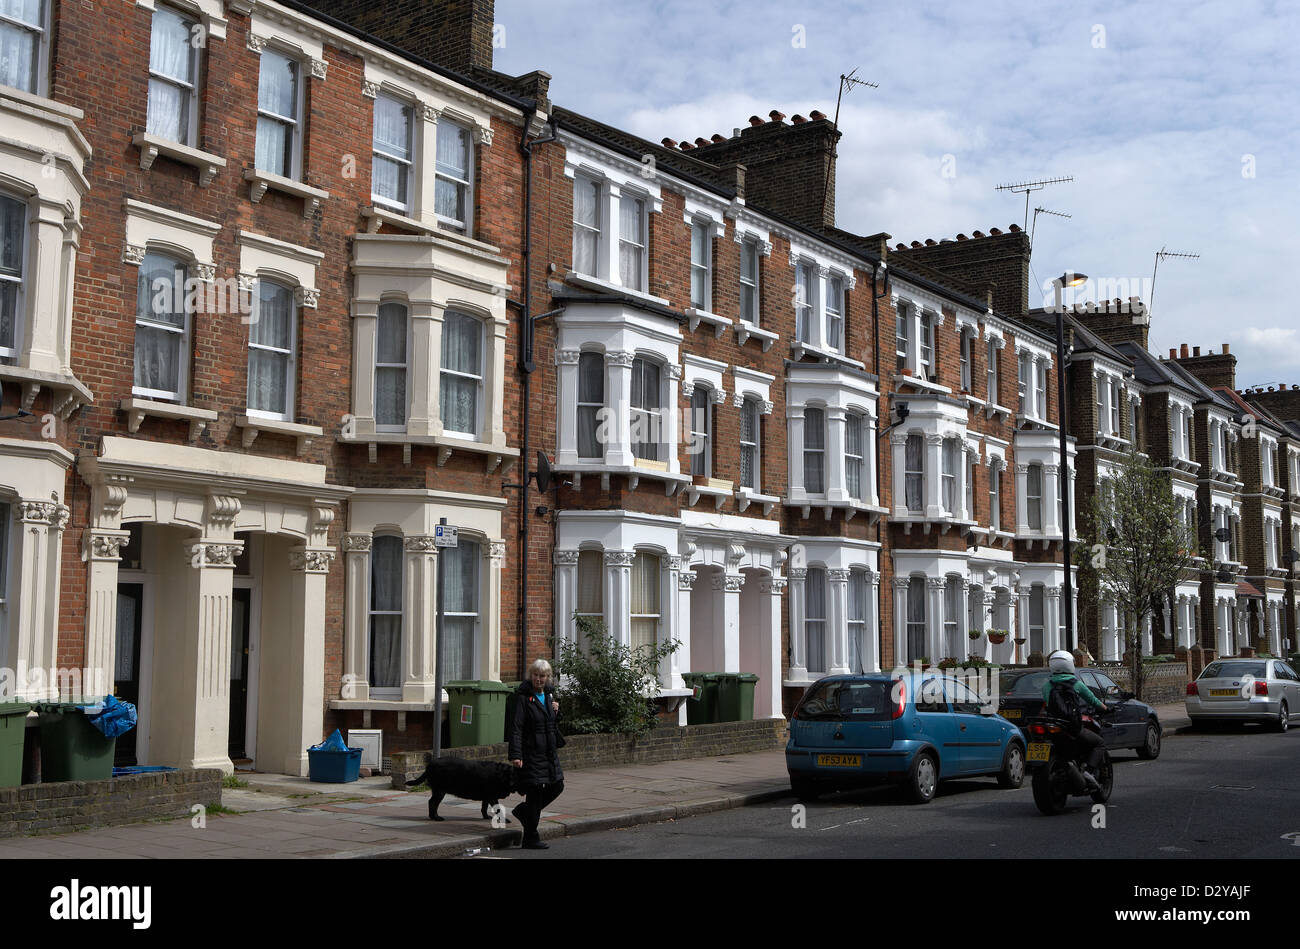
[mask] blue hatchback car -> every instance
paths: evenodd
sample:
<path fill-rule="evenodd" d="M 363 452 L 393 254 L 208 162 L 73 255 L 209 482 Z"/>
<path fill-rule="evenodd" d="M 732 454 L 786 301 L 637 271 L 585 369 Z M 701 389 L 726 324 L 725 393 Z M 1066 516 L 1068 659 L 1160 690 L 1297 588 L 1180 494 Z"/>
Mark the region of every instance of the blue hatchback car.
<path fill-rule="evenodd" d="M 934 798 L 939 780 L 995 774 L 1002 788 L 1020 788 L 1025 776 L 1025 741 L 1018 727 L 997 715 L 966 683 L 935 671 L 909 672 L 823 677 L 810 687 L 791 716 L 786 757 L 793 792 L 801 799 L 811 799 L 821 792 L 887 783 L 900 784 L 911 801 L 925 804 Z"/>

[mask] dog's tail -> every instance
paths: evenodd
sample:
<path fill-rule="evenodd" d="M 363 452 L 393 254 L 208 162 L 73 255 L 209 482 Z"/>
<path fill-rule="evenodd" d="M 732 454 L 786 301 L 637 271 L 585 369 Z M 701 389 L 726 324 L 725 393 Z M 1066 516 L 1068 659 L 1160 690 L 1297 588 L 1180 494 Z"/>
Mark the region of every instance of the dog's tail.
<path fill-rule="evenodd" d="M 419 776 L 405 782 L 405 786 L 409 787 L 424 783 L 428 780 L 430 771 L 429 763 L 432 758 L 430 754 L 426 754 L 426 767 L 424 772 Z"/>

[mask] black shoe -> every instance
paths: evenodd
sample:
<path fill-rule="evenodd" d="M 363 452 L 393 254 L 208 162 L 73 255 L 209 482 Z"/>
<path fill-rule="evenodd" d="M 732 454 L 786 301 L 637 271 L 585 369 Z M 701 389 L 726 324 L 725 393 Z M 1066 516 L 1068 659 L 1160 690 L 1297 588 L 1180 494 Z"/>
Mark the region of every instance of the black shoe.
<path fill-rule="evenodd" d="M 549 844 L 543 841 L 539 838 L 526 840 L 521 845 L 522 849 L 541 850 L 549 849 Z"/>

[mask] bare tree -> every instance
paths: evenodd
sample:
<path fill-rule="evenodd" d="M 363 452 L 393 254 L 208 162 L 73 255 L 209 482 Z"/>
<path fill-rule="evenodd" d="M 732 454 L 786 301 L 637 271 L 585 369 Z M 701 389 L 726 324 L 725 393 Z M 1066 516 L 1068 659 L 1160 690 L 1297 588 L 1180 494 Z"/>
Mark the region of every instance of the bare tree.
<path fill-rule="evenodd" d="M 1142 627 L 1153 612 L 1154 604 L 1168 596 L 1192 563 L 1196 547 L 1195 527 L 1185 522 L 1183 502 L 1174 497 L 1169 480 L 1153 466 L 1146 456 L 1130 452 L 1120 463 L 1114 475 L 1102 481 L 1091 502 L 1089 516 L 1085 518 L 1092 531 L 1088 570 L 1095 578 L 1096 594 L 1101 601 L 1112 601 L 1128 617 L 1124 636 L 1131 663 L 1133 690 L 1141 699 L 1145 677 L 1142 656 Z"/>

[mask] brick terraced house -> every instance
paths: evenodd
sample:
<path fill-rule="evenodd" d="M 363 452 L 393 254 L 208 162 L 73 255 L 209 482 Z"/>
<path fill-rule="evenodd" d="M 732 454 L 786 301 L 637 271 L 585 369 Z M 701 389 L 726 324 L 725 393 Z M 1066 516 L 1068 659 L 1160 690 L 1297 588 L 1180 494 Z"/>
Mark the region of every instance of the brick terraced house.
<path fill-rule="evenodd" d="M 732 135 L 654 144 L 550 103 L 548 75 L 494 72 L 491 0 L 315 0 L 150 0 L 90 5 L 28 0 L 0 18 L 6 51 L 0 78 L 0 384 L 0 428 L 0 666 L 100 670 L 86 691 L 111 691 L 139 705 L 140 724 L 118 747 L 124 761 L 304 774 L 307 748 L 335 727 L 380 729 L 386 753 L 431 744 L 439 615 L 445 679 L 516 680 L 591 616 L 623 644 L 682 642 L 659 672 L 666 710 L 684 722 L 688 672 L 756 673 L 755 716 L 780 718 L 818 676 L 946 657 L 1018 662 L 1066 644 L 1062 481 L 1076 458 L 1061 459 L 1052 333 L 1029 311 L 1028 240 L 1018 227 L 905 246 L 835 226 L 835 129 L 823 114 L 753 117 Z M 1198 503 L 1226 518 L 1244 512 L 1230 451 L 1240 407 L 1174 362 L 1159 361 L 1180 406 L 1193 405 L 1199 467 Z M 1077 434 L 1097 460 L 1129 438 L 1132 400 L 1163 385 L 1131 372 L 1099 339 L 1093 359 L 1120 423 Z M 1201 579 L 1199 600 L 1236 607 L 1240 542 L 1215 560 L 1232 561 L 1232 583 Z M 540 450 L 557 476 L 552 495 L 530 479 Z M 18 677 L 22 698 L 51 697 L 61 684 Z M 1290 504 L 1268 496 L 1259 506 L 1290 530 Z M 1201 610 L 1202 635 L 1233 617 Z M 1293 448 L 1297 432 L 1269 424 L 1270 438 Z M 458 527 L 458 547 L 436 545 L 441 525 Z"/>

